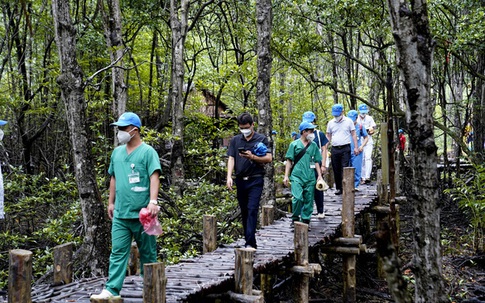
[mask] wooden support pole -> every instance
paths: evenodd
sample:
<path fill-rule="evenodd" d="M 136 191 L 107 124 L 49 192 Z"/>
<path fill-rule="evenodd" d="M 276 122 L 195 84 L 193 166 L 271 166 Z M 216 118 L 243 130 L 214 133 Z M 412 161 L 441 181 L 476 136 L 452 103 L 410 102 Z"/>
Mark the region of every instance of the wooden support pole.
<path fill-rule="evenodd" d="M 251 248 L 236 248 L 235 271 L 234 275 L 235 281 L 235 292 L 241 294 L 248 295 L 252 295 L 253 287 L 253 260 L 255 249 Z"/>
<path fill-rule="evenodd" d="M 32 302 L 31 297 L 31 288 L 32 266 L 32 252 L 20 249 L 14 249 L 9 252 L 9 265 L 8 288 L 8 303 L 28 303 Z"/>
<path fill-rule="evenodd" d="M 74 244 L 71 242 L 64 244 L 54 247 L 54 274 L 53 281 L 54 285 L 59 285 L 68 284 L 72 282 L 72 272 L 73 274 L 72 265 L 73 250 Z"/>
<path fill-rule="evenodd" d="M 214 251 L 217 247 L 217 224 L 216 217 L 212 215 L 204 215 L 203 218 L 203 254 Z"/>
<path fill-rule="evenodd" d="M 355 221 L 354 204 L 355 206 L 354 178 L 355 168 L 351 167 L 345 167 L 344 170 L 343 179 L 342 184 L 343 182 L 342 213 L 342 233 L 343 237 L 350 238 L 354 238 Z"/>
<path fill-rule="evenodd" d="M 389 153 L 388 140 L 389 142 L 388 134 L 387 129 L 388 131 L 388 124 L 384 122 L 385 123 L 381 123 L 381 132 L 380 130 L 381 138 L 381 157 L 382 179 L 382 183 L 386 185 L 389 185 Z"/>
<path fill-rule="evenodd" d="M 354 209 L 355 203 L 354 182 L 355 168 L 351 167 L 344 168 L 343 182 L 342 227 L 342 236 L 348 238 L 354 238 L 355 228 L 355 216 Z M 343 298 L 344 302 L 349 303 L 356 302 L 356 256 L 352 254 L 343 254 L 343 277 L 344 281 Z"/>
<path fill-rule="evenodd" d="M 264 205 L 262 208 L 262 218 L 261 222 L 262 226 L 268 226 L 274 223 L 274 207 L 271 205 Z"/>
<path fill-rule="evenodd" d="M 166 289 L 167 279 L 165 275 L 165 263 L 149 263 L 144 265 L 144 277 L 143 284 L 144 282 L 143 293 L 143 303 L 166 303 Z"/>
<path fill-rule="evenodd" d="M 272 282 L 273 278 L 271 274 L 262 273 L 260 277 L 260 288 L 266 302 L 270 302 L 273 301 L 273 287 Z M 271 205 L 264 205 L 262 208 L 262 213 L 261 226 L 268 226 L 274 223 L 274 207 Z"/>
<path fill-rule="evenodd" d="M 294 233 L 294 252 L 296 265 L 295 268 L 307 267 L 309 262 L 308 261 L 309 254 L 308 247 L 308 225 L 300 222 L 295 222 Z M 294 291 L 294 302 L 309 302 L 309 275 L 304 273 L 305 272 L 301 272 L 295 276 Z"/>

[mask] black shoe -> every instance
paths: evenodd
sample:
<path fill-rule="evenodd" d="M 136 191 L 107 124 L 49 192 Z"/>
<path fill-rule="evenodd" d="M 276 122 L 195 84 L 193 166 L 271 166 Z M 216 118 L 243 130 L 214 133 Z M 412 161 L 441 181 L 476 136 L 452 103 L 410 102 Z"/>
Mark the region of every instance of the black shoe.
<path fill-rule="evenodd" d="M 335 193 L 335 195 L 341 195 L 342 194 L 342 190 L 337 190 Z"/>
<path fill-rule="evenodd" d="M 310 222 L 310 220 L 303 220 L 302 222 L 308 225 L 308 231 L 311 231 Z"/>
<path fill-rule="evenodd" d="M 366 179 L 365 182 L 365 184 L 370 184 L 371 182 L 371 180 L 370 179 Z"/>

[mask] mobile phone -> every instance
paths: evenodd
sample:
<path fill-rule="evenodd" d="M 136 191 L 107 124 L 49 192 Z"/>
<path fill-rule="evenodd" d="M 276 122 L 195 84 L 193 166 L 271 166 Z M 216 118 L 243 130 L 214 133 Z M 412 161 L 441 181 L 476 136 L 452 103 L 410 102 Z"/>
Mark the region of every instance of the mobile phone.
<path fill-rule="evenodd" d="M 247 150 L 243 147 L 238 147 L 239 154 L 240 153 L 245 153 L 246 151 Z"/>

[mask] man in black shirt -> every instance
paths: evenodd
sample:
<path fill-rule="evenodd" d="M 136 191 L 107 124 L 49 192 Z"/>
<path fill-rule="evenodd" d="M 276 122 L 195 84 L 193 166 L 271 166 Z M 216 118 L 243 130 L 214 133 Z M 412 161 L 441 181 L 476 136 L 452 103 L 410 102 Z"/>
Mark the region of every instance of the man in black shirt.
<path fill-rule="evenodd" d="M 259 205 L 264 183 L 264 164 L 272 161 L 272 153 L 267 138 L 263 135 L 254 131 L 254 123 L 251 115 L 247 113 L 243 113 L 238 118 L 239 127 L 241 134 L 236 135 L 231 141 L 228 151 L 227 176 L 226 184 L 229 190 L 232 190 L 233 182 L 232 175 L 234 170 L 236 176 L 235 181 L 237 189 L 237 197 L 241 211 L 245 238 L 246 242 L 245 247 L 257 248 L 256 239 L 255 235 L 258 216 Z"/>

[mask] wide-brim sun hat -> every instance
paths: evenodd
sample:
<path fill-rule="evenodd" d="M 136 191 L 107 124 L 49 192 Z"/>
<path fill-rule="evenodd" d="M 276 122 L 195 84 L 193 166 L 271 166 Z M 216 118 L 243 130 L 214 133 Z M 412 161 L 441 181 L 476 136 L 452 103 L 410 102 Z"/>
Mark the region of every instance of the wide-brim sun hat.
<path fill-rule="evenodd" d="M 0 126 L 2 126 L 8 123 L 8 122 L 4 120 L 0 120 Z"/>
<path fill-rule="evenodd" d="M 315 129 L 317 126 L 309 122 L 305 121 L 303 121 L 299 126 L 299 131 L 301 132 L 306 129 Z"/>
<path fill-rule="evenodd" d="M 118 121 L 110 124 L 112 126 L 116 126 L 123 127 L 131 125 L 135 126 L 139 128 L 142 126 L 141 121 L 138 115 L 132 112 L 125 112 L 119 117 Z"/>

